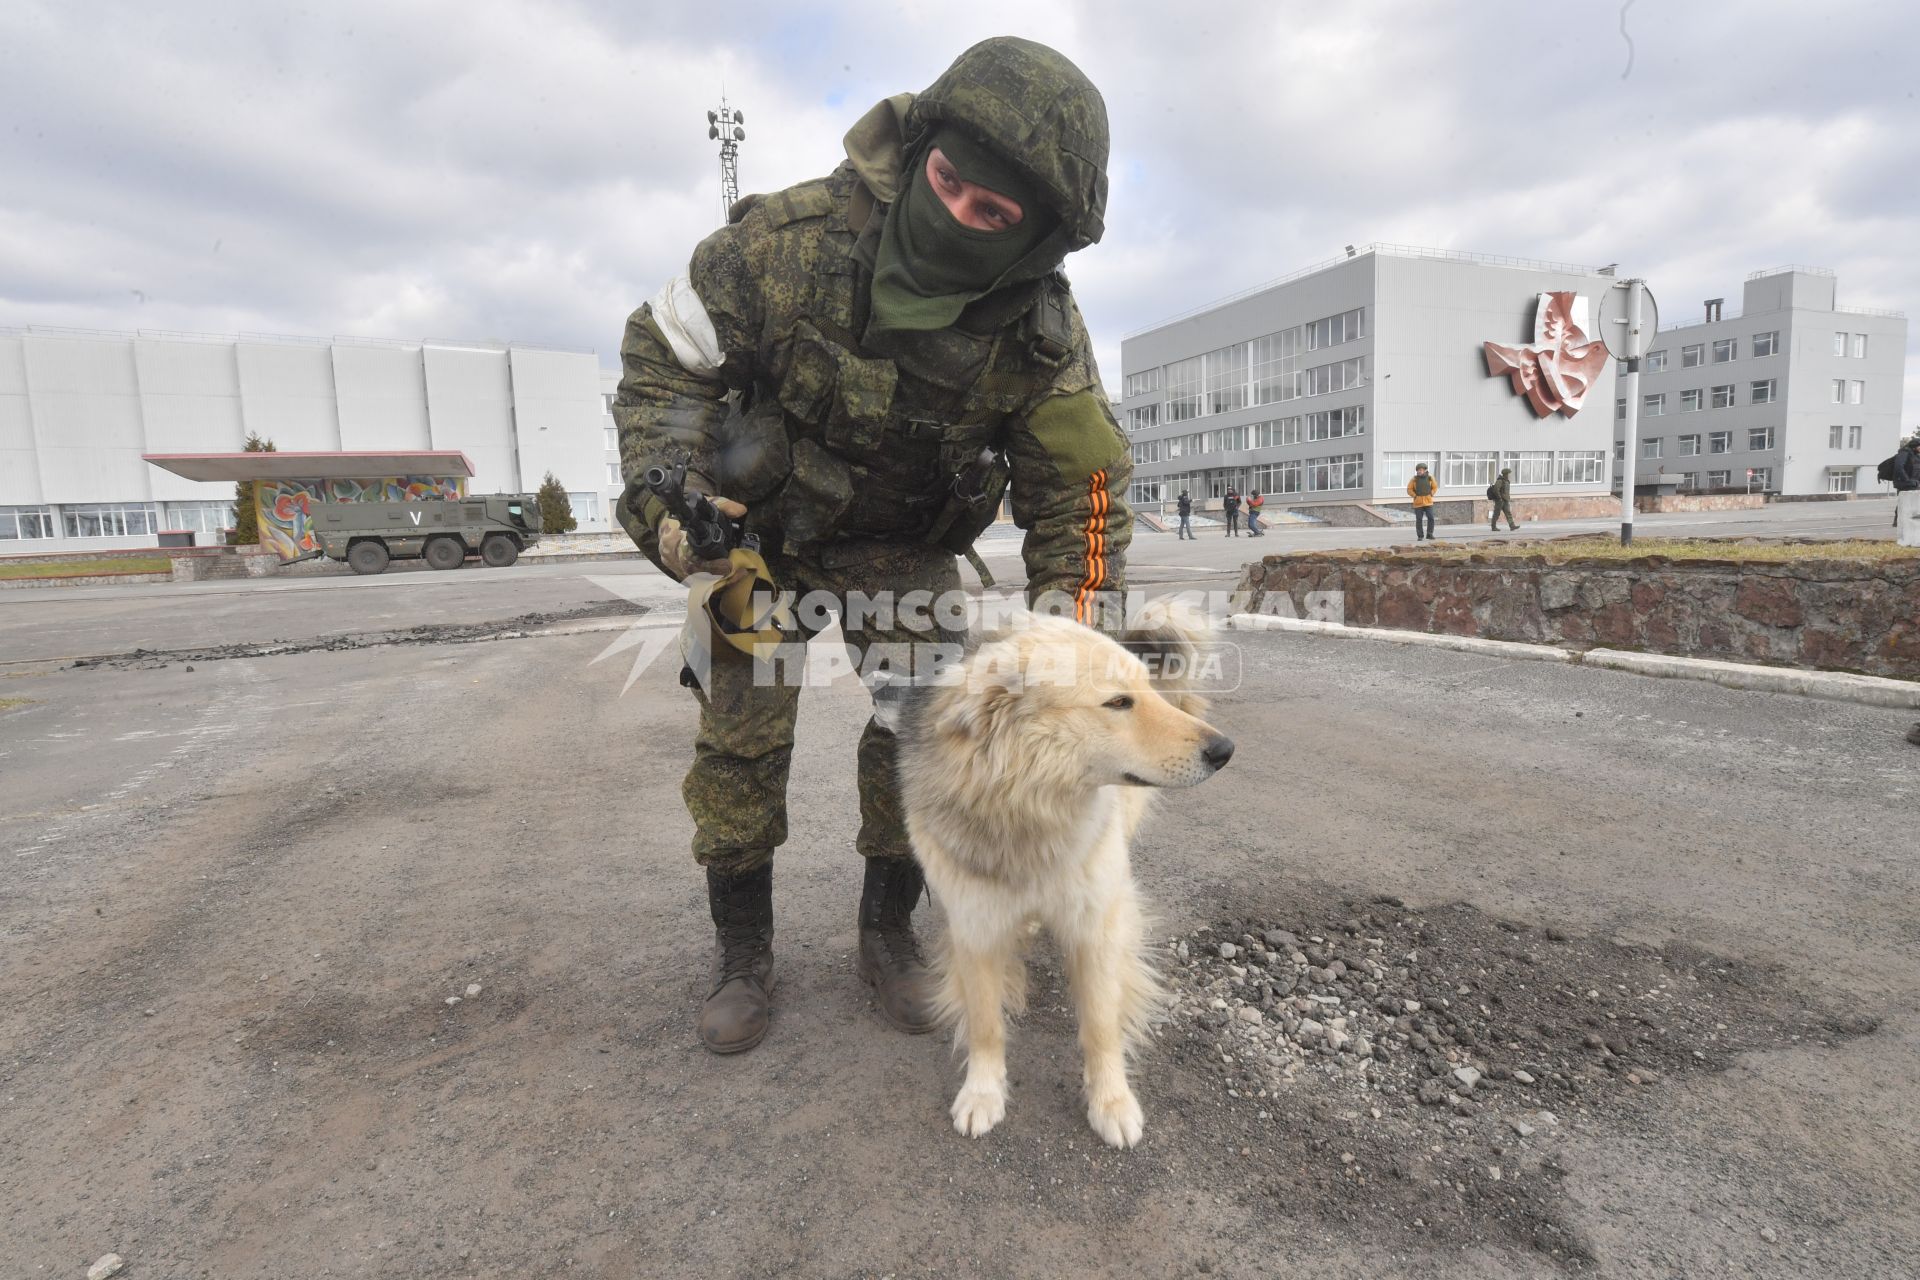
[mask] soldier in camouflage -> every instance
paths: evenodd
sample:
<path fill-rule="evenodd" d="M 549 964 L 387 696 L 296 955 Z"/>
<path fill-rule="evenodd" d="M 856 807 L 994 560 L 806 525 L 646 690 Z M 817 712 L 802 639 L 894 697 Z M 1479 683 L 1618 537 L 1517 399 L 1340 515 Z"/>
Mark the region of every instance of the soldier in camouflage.
<path fill-rule="evenodd" d="M 1111 411 L 1060 262 L 1102 236 L 1109 134 L 1103 99 L 1079 69 L 1053 49 L 1000 37 L 972 47 L 924 92 L 883 100 L 846 135 L 847 161 L 826 177 L 736 204 L 727 225 L 696 247 L 688 269 L 628 319 L 615 412 L 627 485 L 621 522 L 648 557 L 675 578 L 727 566 L 693 561 L 680 525 L 637 480 L 650 465 L 687 464 L 689 481 L 759 537 L 780 588 L 833 596 L 856 665 L 874 643 L 957 641 L 952 621 L 846 610 L 846 597 L 959 590 L 956 560 L 993 518 L 1008 488 L 1024 541 L 1028 599 L 1099 626 L 1115 617 L 1131 530 L 1129 449 Z M 786 793 L 799 688 L 755 680 L 756 664 L 715 662 L 702 688 L 694 764 L 683 785 L 717 934 L 712 987 L 698 1024 L 702 1043 L 721 1054 L 749 1049 L 765 1035 L 772 978 L 771 857 L 786 836 Z M 892 1024 L 915 1033 L 931 1025 L 910 917 L 924 887 L 903 826 L 891 733 L 870 720 L 858 743 L 859 849 L 867 872 L 859 912 L 859 971 Z"/>

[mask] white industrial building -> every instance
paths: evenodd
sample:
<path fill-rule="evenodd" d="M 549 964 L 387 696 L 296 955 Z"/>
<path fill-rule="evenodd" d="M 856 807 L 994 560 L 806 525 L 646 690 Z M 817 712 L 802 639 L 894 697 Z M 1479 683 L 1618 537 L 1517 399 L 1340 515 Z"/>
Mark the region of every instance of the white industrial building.
<path fill-rule="evenodd" d="M 1617 282 L 1611 269 L 1395 245 L 1371 245 L 1129 335 L 1123 340 L 1120 412 L 1134 446 L 1134 504 L 1153 509 L 1185 490 L 1202 503 L 1219 499 L 1227 487 L 1266 494 L 1274 507 L 1344 503 L 1403 503 L 1412 468 L 1423 461 L 1438 478 L 1441 498 L 1479 498 L 1500 467 L 1511 468 L 1515 498 L 1593 498 L 1613 491 L 1621 448 L 1614 362 L 1600 359 L 1601 303 Z M 1664 326 L 1643 376 L 1637 483 L 1661 481 L 1694 489 L 1741 487 L 1753 466 L 1756 490 L 1806 494 L 1875 489 L 1871 466 L 1895 448 L 1900 417 L 1907 322 L 1898 313 L 1839 308 L 1832 272 L 1793 268 L 1755 273 L 1746 286 L 1745 315 Z M 1490 342 L 1521 354 L 1528 380 L 1552 379 L 1551 408 L 1520 393 L 1521 374 L 1499 371 Z M 1562 295 L 1581 332 L 1550 334 L 1537 327 L 1547 295 Z"/>
<path fill-rule="evenodd" d="M 459 451 L 473 462 L 469 493 L 531 492 L 549 470 L 562 480 L 583 530 L 608 530 L 621 485 L 610 408 L 616 375 L 601 370 L 594 352 L 519 344 L 79 331 L 36 327 L 0 330 L 0 555 L 153 546 L 159 530 L 194 529 L 203 543 L 231 523 L 232 485 L 190 481 L 148 464 L 143 455 L 238 452 L 250 433 L 292 452 Z"/>

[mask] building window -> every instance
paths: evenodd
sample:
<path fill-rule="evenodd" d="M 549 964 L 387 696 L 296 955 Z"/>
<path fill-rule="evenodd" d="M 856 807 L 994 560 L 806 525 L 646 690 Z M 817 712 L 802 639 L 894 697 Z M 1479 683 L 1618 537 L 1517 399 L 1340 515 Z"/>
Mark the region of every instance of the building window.
<path fill-rule="evenodd" d="M 1203 446 L 1204 452 L 1222 452 L 1245 451 L 1251 447 L 1251 430 L 1247 424 L 1234 427 L 1222 428 L 1206 433 L 1208 437 Z"/>
<path fill-rule="evenodd" d="M 1678 456 L 1685 457 L 1698 456 L 1701 451 L 1701 436 L 1697 434 L 1685 434 L 1678 437 Z"/>
<path fill-rule="evenodd" d="M 1774 354 L 1778 346 L 1778 331 L 1769 331 L 1752 335 L 1752 353 L 1755 358 L 1765 357 Z"/>
<path fill-rule="evenodd" d="M 1729 362 L 1737 358 L 1737 339 L 1732 337 L 1714 340 L 1712 344 L 1712 363 L 1718 363 Z"/>
<path fill-rule="evenodd" d="M 1617 463 L 1625 460 L 1625 441 L 1616 439 L 1614 447 L 1614 458 Z"/>
<path fill-rule="evenodd" d="M 1730 452 L 1732 435 L 1730 431 L 1711 432 L 1708 437 L 1709 454 L 1722 454 Z"/>
<path fill-rule="evenodd" d="M 618 435 L 618 427 L 607 427 L 605 431 L 605 448 L 611 452 L 617 452 L 619 448 Z"/>
<path fill-rule="evenodd" d="M 1252 448 L 1259 449 L 1300 443 L 1301 437 L 1301 418 L 1295 417 L 1252 424 Z"/>
<path fill-rule="evenodd" d="M 569 492 L 568 497 L 572 515 L 580 526 L 595 525 L 601 522 L 601 499 L 599 493 L 589 492 Z"/>
<path fill-rule="evenodd" d="M 1846 402 L 1846 379 L 1832 379 L 1831 384 L 1831 404 L 1842 404 Z"/>
<path fill-rule="evenodd" d="M 1854 380 L 1848 383 L 1848 398 L 1847 402 L 1851 405 L 1859 405 L 1863 403 L 1864 381 Z"/>
<path fill-rule="evenodd" d="M 1129 495 L 1129 503 L 1136 506 L 1163 501 L 1163 482 L 1159 479 L 1146 479 L 1133 481 Z"/>
<path fill-rule="evenodd" d="M 1624 421 L 1626 416 L 1626 400 L 1623 398 L 1617 398 L 1615 408 L 1615 421 Z"/>
<path fill-rule="evenodd" d="M 1642 438 L 1640 458 L 1644 460 L 1656 460 L 1662 457 L 1663 443 L 1662 438 Z"/>
<path fill-rule="evenodd" d="M 1680 491 L 1689 491 L 1694 490 L 1698 482 L 1698 476 L 1694 473 L 1682 473 L 1678 475 L 1676 488 Z"/>
<path fill-rule="evenodd" d="M 1251 470 L 1250 487 L 1269 494 L 1301 492 L 1303 470 L 1302 463 L 1297 460 L 1256 466 Z"/>
<path fill-rule="evenodd" d="M 1704 344 L 1690 344 L 1682 347 L 1682 368 L 1692 368 L 1700 366 L 1705 363 L 1705 349 Z"/>
<path fill-rule="evenodd" d="M 1829 427 L 1828 448 L 1837 450 L 1843 447 L 1843 426 L 1836 424 Z"/>
<path fill-rule="evenodd" d="M 1750 382 L 1750 403 L 1754 404 L 1771 403 L 1777 399 L 1777 379 L 1766 379 Z"/>
<path fill-rule="evenodd" d="M 1208 353 L 1205 357 L 1205 368 L 1207 413 L 1218 414 L 1245 408 L 1248 403 L 1248 344 L 1243 342 Z"/>
<path fill-rule="evenodd" d="M 1680 392 L 1680 412 L 1694 412 L 1699 411 L 1703 408 L 1704 394 L 1703 389 L 1695 388 Z"/>
<path fill-rule="evenodd" d="M 1603 451 L 1562 451 L 1556 455 L 1557 469 L 1557 484 L 1598 484 L 1604 479 L 1605 456 Z"/>
<path fill-rule="evenodd" d="M 151 504 L 78 504 L 61 506 L 65 535 L 69 538 L 123 537 L 150 535 L 157 533 L 156 511 Z"/>
<path fill-rule="evenodd" d="M 1711 489 L 1731 487 L 1731 478 L 1732 474 L 1730 470 L 1715 470 L 1706 473 L 1707 488 Z"/>
<path fill-rule="evenodd" d="M 616 393 L 602 393 L 603 407 L 603 413 L 610 415 L 612 413 L 616 397 Z"/>
<path fill-rule="evenodd" d="M 1301 330 L 1297 327 L 1251 340 L 1250 361 L 1252 384 L 1252 402 L 1257 405 L 1278 403 L 1297 398 L 1301 392 L 1298 355 Z"/>
<path fill-rule="evenodd" d="M 0 541 L 50 539 L 55 536 L 53 515 L 50 509 L 44 506 L 0 506 Z"/>
<path fill-rule="evenodd" d="M 1843 332 L 1834 332 L 1832 346 L 1832 355 L 1839 357 L 1846 357 L 1848 335 Z"/>
<path fill-rule="evenodd" d="M 1364 308 L 1358 308 L 1316 321 L 1306 326 L 1308 350 L 1316 350 L 1340 344 L 1364 336 Z"/>
<path fill-rule="evenodd" d="M 1355 454 L 1307 459 L 1305 463 L 1305 489 L 1311 492 L 1352 490 L 1364 487 L 1364 454 Z"/>
<path fill-rule="evenodd" d="M 621 472 L 621 465 L 616 462 L 610 462 L 606 464 L 607 476 L 607 485 L 612 486 L 622 486 L 624 482 Z"/>
<path fill-rule="evenodd" d="M 1501 454 L 1501 466 L 1512 471 L 1512 483 L 1516 485 L 1542 485 L 1551 484 L 1553 479 L 1553 454 L 1549 451 L 1525 451 L 1517 453 L 1508 452 Z"/>
<path fill-rule="evenodd" d="M 1128 374 L 1125 381 L 1125 394 L 1128 399 L 1156 391 L 1159 387 L 1159 368 L 1155 367 L 1144 371 Z"/>
<path fill-rule="evenodd" d="M 1713 409 L 1732 407 L 1735 402 L 1735 388 L 1733 383 L 1712 387 L 1710 403 Z"/>
<path fill-rule="evenodd" d="M 220 501 L 204 502 L 174 502 L 165 504 L 164 512 L 165 528 L 169 530 L 186 530 L 207 534 L 219 534 L 235 525 L 235 511 L 233 503 Z"/>
<path fill-rule="evenodd" d="M 1747 486 L 1749 491 L 1758 490 L 1763 492 L 1772 489 L 1772 468 L 1760 467 L 1758 468 L 1749 468 L 1747 472 Z"/>
<path fill-rule="evenodd" d="M 1449 452 L 1444 455 L 1442 466 L 1442 485 L 1450 487 L 1487 486 L 1493 481 L 1498 459 L 1498 452 Z"/>
<path fill-rule="evenodd" d="M 1749 440 L 1748 449 L 1752 451 L 1763 451 L 1772 450 L 1775 446 L 1775 429 L 1771 427 L 1749 429 Z"/>
<path fill-rule="evenodd" d="M 1128 428 L 1132 433 L 1158 426 L 1160 419 L 1159 413 L 1161 405 L 1157 402 L 1153 402 L 1128 410 Z"/>
<path fill-rule="evenodd" d="M 1187 421 L 1201 415 L 1204 390 L 1204 362 L 1202 356 L 1195 356 L 1166 365 L 1167 391 L 1167 422 Z"/>
<path fill-rule="evenodd" d="M 1867 334 L 1857 333 L 1851 336 L 1851 346 L 1850 355 L 1854 358 L 1865 358 L 1867 351 Z"/>
<path fill-rule="evenodd" d="M 1828 472 L 1828 493 L 1855 493 L 1857 485 L 1857 469 L 1850 467 L 1842 469 L 1833 469 Z"/>
<path fill-rule="evenodd" d="M 1321 440 L 1365 434 L 1365 407 L 1356 405 L 1334 410 L 1305 414 L 1306 436 L 1307 440 Z"/>
<path fill-rule="evenodd" d="M 1656 373 L 1665 371 L 1667 367 L 1667 353 L 1665 349 L 1649 352 L 1645 358 L 1644 367 L 1644 372 L 1651 373 Z"/>
<path fill-rule="evenodd" d="M 1310 368 L 1305 371 L 1305 395 L 1315 396 L 1358 387 L 1366 380 L 1367 357 L 1357 357 Z"/>
<path fill-rule="evenodd" d="M 1850 425 L 1848 429 L 1848 439 L 1847 448 L 1854 450 L 1861 449 L 1863 428 L 1861 425 Z"/>
<path fill-rule="evenodd" d="M 1664 392 L 1650 395 L 1643 396 L 1642 416 L 1661 416 L 1665 415 L 1666 397 Z"/>
<path fill-rule="evenodd" d="M 1402 490 L 1410 482 L 1419 464 L 1425 464 L 1431 472 L 1437 473 L 1440 463 L 1439 453 L 1389 452 L 1382 455 L 1383 476 L 1381 483 L 1389 489 Z"/>

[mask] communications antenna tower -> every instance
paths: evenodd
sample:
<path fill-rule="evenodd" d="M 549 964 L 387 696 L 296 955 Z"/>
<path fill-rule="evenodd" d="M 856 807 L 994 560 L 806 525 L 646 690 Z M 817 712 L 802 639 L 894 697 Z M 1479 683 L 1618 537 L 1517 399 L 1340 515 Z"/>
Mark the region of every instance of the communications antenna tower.
<path fill-rule="evenodd" d="M 709 123 L 709 138 L 719 141 L 723 209 L 723 222 L 740 198 L 738 175 L 738 149 L 745 136 L 743 125 L 744 118 L 741 110 L 729 108 L 723 93 L 719 108 L 706 112 Z"/>

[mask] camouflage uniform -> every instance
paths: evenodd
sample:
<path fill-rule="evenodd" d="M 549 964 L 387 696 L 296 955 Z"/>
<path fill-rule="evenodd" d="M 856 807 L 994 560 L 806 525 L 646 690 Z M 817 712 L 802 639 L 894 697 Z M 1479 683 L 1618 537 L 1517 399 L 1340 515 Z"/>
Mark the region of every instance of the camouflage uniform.
<path fill-rule="evenodd" d="M 738 203 L 727 225 L 697 246 L 687 272 L 629 318 L 622 349 L 624 373 L 614 407 L 628 489 L 621 521 L 656 564 L 660 503 L 635 482 L 649 465 L 686 462 L 690 486 L 745 502 L 781 589 L 876 593 L 958 588 L 954 554 L 968 548 L 1010 484 L 1015 522 L 1023 529 L 1029 599 L 1063 592 L 1082 621 L 1105 621 L 1124 586 L 1124 557 L 1131 535 L 1129 447 L 1112 414 L 1059 259 L 1100 237 L 1106 191 L 1104 106 L 1076 68 L 1045 47 L 1003 38 L 974 47 L 924 93 L 881 102 L 848 135 L 849 160 L 827 177 Z M 873 256 L 886 206 L 899 194 L 905 155 L 934 126 L 967 128 L 1029 173 L 1060 218 L 1031 277 L 1003 282 L 943 330 L 891 333 L 866 341 Z M 785 793 L 798 689 L 753 687 L 748 665 L 724 677 L 717 662 L 683 795 L 696 824 L 695 857 L 707 867 L 736 873 L 764 864 L 786 834 Z M 860 853 L 873 859 L 907 854 L 894 782 L 892 736 L 870 721 L 859 749 Z M 993 451 L 985 501 L 957 513 L 948 497 L 983 449 Z M 853 645 L 906 636 L 853 633 Z"/>

